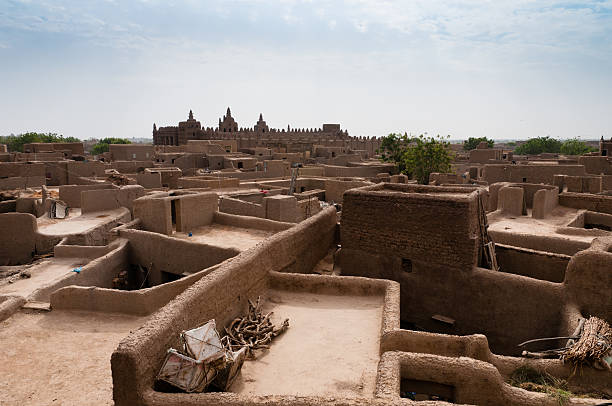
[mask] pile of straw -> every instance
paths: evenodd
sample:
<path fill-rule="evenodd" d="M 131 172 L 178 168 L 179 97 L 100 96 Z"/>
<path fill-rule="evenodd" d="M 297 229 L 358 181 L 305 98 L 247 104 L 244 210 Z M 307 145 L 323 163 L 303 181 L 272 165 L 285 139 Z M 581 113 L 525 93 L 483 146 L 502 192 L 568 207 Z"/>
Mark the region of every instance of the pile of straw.
<path fill-rule="evenodd" d="M 591 317 L 584 323 L 584 329 L 579 339 L 562 353 L 561 359 L 565 362 L 570 362 L 576 365 L 581 365 L 585 364 L 603 368 L 609 369 L 608 364 L 603 361 L 605 357 L 612 355 L 612 328 L 603 320 L 596 317 Z"/>

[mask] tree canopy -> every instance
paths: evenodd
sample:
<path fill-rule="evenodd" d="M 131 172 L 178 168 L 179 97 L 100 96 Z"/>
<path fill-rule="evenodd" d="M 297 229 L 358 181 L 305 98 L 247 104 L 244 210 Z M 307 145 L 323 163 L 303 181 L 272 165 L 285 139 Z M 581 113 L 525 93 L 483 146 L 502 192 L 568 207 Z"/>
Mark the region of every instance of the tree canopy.
<path fill-rule="evenodd" d="M 436 172 L 445 173 L 450 171 L 453 154 L 450 148 L 450 143 L 440 136 L 433 137 L 424 135 L 417 137 L 410 137 L 406 134 L 403 135 L 392 133 L 382 139 L 380 151 L 382 161 L 389 162 L 394 162 L 397 166 L 401 173 L 405 174 L 417 180 L 418 184 L 428 184 L 430 174 Z"/>
<path fill-rule="evenodd" d="M 476 149 L 480 142 L 487 142 L 489 148 L 492 148 L 494 145 L 494 140 L 490 139 L 486 137 L 471 137 L 467 139 L 469 140 L 464 141 L 463 145 L 463 149 L 467 151 L 471 150 Z"/>
<path fill-rule="evenodd" d="M 48 133 L 28 132 L 16 135 L 12 134 L 7 136 L 0 137 L 0 143 L 6 144 L 10 152 L 23 152 L 23 145 L 31 143 L 52 143 L 75 142 L 83 142 L 76 137 L 65 137 L 60 134 L 48 132 Z"/>
<path fill-rule="evenodd" d="M 561 150 L 562 142 L 557 139 L 552 138 L 548 136 L 540 137 L 532 138 L 528 140 L 523 144 L 517 147 L 514 152 L 519 155 L 534 155 L 542 153 L 559 153 Z"/>
<path fill-rule="evenodd" d="M 514 152 L 520 155 L 534 155 L 542 153 L 560 153 L 568 155 L 580 155 L 597 150 L 577 138 L 574 138 L 563 141 L 546 136 L 544 137 L 531 138 L 525 143 L 516 148 Z"/>
<path fill-rule="evenodd" d="M 587 145 L 586 143 L 582 141 L 577 138 L 572 138 L 574 139 L 569 139 L 565 141 L 561 147 L 561 153 L 568 155 L 580 155 L 591 152 L 596 151 L 597 149 Z"/>
<path fill-rule="evenodd" d="M 111 137 L 109 138 L 105 138 L 100 140 L 92 147 L 91 152 L 94 155 L 98 155 L 109 151 L 109 144 L 132 144 L 128 139 L 120 138 L 115 138 Z"/>

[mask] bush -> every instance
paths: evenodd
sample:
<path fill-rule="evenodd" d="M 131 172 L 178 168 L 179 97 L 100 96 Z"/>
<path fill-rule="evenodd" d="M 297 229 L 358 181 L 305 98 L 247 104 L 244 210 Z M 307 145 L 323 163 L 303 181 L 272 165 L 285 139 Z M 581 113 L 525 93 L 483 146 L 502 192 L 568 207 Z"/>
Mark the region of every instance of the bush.
<path fill-rule="evenodd" d="M 446 173 L 450 171 L 453 157 L 449 142 L 440 136 L 434 137 L 422 135 L 418 137 L 408 137 L 408 135 L 391 134 L 383 138 L 379 152 L 383 161 L 388 162 L 394 162 L 397 166 L 400 172 L 416 179 L 419 184 L 428 184 L 430 174 L 436 172 Z"/>
<path fill-rule="evenodd" d="M 596 151 L 596 149 L 587 145 L 586 143 L 576 138 L 566 140 L 562 145 L 560 152 L 567 155 L 580 155 L 591 152 Z"/>
<path fill-rule="evenodd" d="M 6 144 L 10 152 L 23 152 L 23 145 L 31 143 L 52 143 L 75 142 L 82 142 L 78 138 L 72 137 L 64 137 L 63 135 L 55 133 L 44 133 L 28 132 L 16 135 L 12 134 L 8 136 L 4 136 L 0 137 L 0 143 Z"/>
<path fill-rule="evenodd" d="M 109 144 L 131 144 L 130 140 L 119 138 L 105 138 L 100 140 L 92 147 L 91 152 L 94 155 L 99 155 L 105 152 L 109 152 Z"/>
<path fill-rule="evenodd" d="M 469 140 L 464 141 L 463 145 L 463 149 L 467 151 L 471 150 L 476 149 L 480 142 L 487 142 L 489 148 L 492 148 L 494 145 L 494 140 L 491 140 L 486 137 L 479 137 L 477 138 L 471 137 L 467 139 Z"/>
<path fill-rule="evenodd" d="M 539 137 L 530 139 L 525 143 L 516 148 L 514 152 L 519 155 L 535 155 L 543 153 L 557 153 L 561 152 L 561 148 L 562 144 L 559 140 L 547 136 L 545 137 Z"/>

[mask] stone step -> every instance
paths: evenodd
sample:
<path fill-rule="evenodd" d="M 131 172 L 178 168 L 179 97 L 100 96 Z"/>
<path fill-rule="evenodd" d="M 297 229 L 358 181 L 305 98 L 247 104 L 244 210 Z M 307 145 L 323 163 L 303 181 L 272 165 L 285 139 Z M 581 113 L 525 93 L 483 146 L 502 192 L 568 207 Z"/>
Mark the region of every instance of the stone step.
<path fill-rule="evenodd" d="M 23 310 L 40 311 L 47 311 L 45 312 L 51 311 L 51 308 L 50 303 L 37 301 L 27 301 L 22 307 Z"/>

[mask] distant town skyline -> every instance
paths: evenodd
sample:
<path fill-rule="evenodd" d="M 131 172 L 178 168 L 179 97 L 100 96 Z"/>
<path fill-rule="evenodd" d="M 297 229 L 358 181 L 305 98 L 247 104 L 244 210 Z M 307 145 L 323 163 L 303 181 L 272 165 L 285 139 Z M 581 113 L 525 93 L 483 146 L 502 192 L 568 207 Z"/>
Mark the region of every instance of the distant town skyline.
<path fill-rule="evenodd" d="M 83 139 L 108 137 L 151 138 L 153 121 L 159 126 L 175 125 L 186 118 L 190 108 L 204 127 L 215 126 L 229 105 L 240 127 L 253 127 L 261 112 L 271 128 L 314 128 L 326 123 L 339 123 L 353 136 L 381 136 L 393 132 L 449 134 L 453 140 L 484 136 L 495 139 L 524 139 L 537 136 L 591 139 L 612 136 L 612 0 L 589 0 L 576 3 L 557 1 L 408 1 L 216 1 L 116 1 L 83 2 L 60 0 L 54 2 L 6 0 L 0 7 L 0 135 L 30 131 L 50 131 Z"/>

